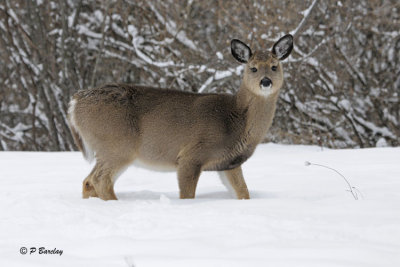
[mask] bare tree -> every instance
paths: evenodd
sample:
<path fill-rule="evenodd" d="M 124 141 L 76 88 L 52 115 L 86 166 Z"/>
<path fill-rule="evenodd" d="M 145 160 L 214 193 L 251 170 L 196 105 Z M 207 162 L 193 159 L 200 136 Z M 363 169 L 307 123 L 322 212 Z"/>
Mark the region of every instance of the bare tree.
<path fill-rule="evenodd" d="M 195 92 L 231 93 L 237 90 L 242 69 L 230 56 L 229 43 L 232 38 L 240 38 L 255 47 L 270 48 L 274 40 L 288 32 L 295 34 L 295 49 L 285 66 L 287 75 L 274 124 L 265 140 L 288 143 L 317 144 L 332 147 L 369 147 L 379 145 L 398 146 L 400 139 L 400 112 L 399 108 L 400 78 L 400 4 L 394 0 L 330 1 L 326 0 L 285 1 L 206 1 L 82 0 L 67 1 L 43 0 L 38 1 L 6 0 L 0 3 L 0 134 L 0 150 L 73 150 L 74 146 L 66 121 L 67 104 L 71 95 L 78 90 L 110 82 L 138 83 Z"/>

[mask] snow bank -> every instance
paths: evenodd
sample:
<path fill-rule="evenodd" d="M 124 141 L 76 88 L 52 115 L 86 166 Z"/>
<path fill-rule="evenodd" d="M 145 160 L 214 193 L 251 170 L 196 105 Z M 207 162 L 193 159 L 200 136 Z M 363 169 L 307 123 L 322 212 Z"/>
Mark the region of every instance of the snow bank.
<path fill-rule="evenodd" d="M 132 167 L 117 181 L 116 192 L 119 200 L 105 202 L 98 199 L 81 200 L 81 182 L 91 169 L 79 153 L 38 153 L 4 152 L 0 154 L 0 266 L 174 266 L 308 266 L 350 266 L 400 266 L 400 167 L 399 160 L 400 148 L 381 148 L 357 150 L 322 150 L 318 147 L 300 146 L 286 146 L 269 144 L 260 146 L 253 157 L 244 164 L 244 172 L 252 199 L 239 201 L 231 198 L 219 180 L 216 173 L 208 172 L 202 174 L 198 187 L 197 198 L 193 200 L 178 200 L 178 188 L 175 173 L 156 173 Z M 340 171 L 363 193 L 364 199 L 355 202 L 340 176 L 326 169 L 304 165 L 305 161 L 327 165 Z M 30 247 L 63 250 L 63 254 L 30 254 Z M 19 254 L 22 246 L 29 250 L 26 255 Z"/>

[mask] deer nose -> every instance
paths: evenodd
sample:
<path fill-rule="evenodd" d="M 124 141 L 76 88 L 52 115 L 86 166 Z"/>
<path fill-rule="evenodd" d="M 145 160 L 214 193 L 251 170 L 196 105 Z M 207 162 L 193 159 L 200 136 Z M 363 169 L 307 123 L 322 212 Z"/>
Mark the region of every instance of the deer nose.
<path fill-rule="evenodd" d="M 261 80 L 261 81 L 260 83 L 262 87 L 270 87 L 272 84 L 272 82 L 269 78 L 265 77 Z"/>

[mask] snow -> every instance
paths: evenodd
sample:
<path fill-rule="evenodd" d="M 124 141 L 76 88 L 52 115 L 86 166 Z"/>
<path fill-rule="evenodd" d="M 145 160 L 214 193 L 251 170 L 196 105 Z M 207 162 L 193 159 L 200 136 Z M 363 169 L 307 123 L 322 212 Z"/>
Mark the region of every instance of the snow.
<path fill-rule="evenodd" d="M 196 44 L 191 40 L 187 37 L 186 33 L 180 30 L 177 26 L 175 22 L 169 19 L 166 20 L 157 10 L 154 5 L 150 2 L 146 3 L 148 4 L 150 8 L 154 13 L 159 21 L 163 24 L 165 25 L 167 31 L 173 36 L 180 42 L 189 48 L 198 51 L 198 48 Z"/>
<path fill-rule="evenodd" d="M 104 20 L 104 17 L 102 11 L 98 10 L 95 10 L 94 13 L 94 15 L 97 21 L 100 23 Z"/>
<path fill-rule="evenodd" d="M 223 60 L 223 54 L 221 52 L 217 52 L 216 55 L 219 60 Z"/>
<path fill-rule="evenodd" d="M 131 167 L 119 178 L 115 189 L 119 201 L 104 201 L 94 198 L 81 200 L 81 183 L 92 167 L 83 160 L 79 152 L 0 152 L 0 266 L 209 266 L 325 266 L 357 267 L 380 266 L 400 266 L 400 167 L 399 160 L 400 148 L 380 148 L 352 150 L 332 150 L 309 146 L 263 144 L 259 146 L 254 155 L 244 164 L 243 168 L 252 200 L 233 200 L 214 172 L 204 172 L 200 178 L 196 200 L 180 200 L 175 173 L 158 173 Z M 356 201 L 348 191 L 342 178 L 332 171 L 314 166 L 304 166 L 305 161 L 329 166 L 339 171 L 356 187 L 362 192 L 363 198 Z M 30 247 L 63 250 L 63 255 L 29 255 Z M 28 255 L 21 255 L 19 251 L 23 246 L 28 248 Z"/>
<path fill-rule="evenodd" d="M 381 127 L 377 126 L 373 123 L 367 121 L 359 116 L 352 115 L 352 118 L 356 120 L 359 124 L 367 128 L 372 131 L 374 135 L 379 134 L 385 137 L 388 137 L 394 140 L 396 140 L 396 135 L 390 131 L 387 127 Z"/>
<path fill-rule="evenodd" d="M 144 38 L 138 35 L 138 31 L 135 26 L 131 25 L 128 25 L 128 31 L 129 33 L 132 37 L 132 44 L 137 55 L 142 60 L 147 63 L 158 67 L 161 68 L 173 66 L 177 66 L 179 64 L 177 64 L 171 60 L 169 61 L 163 62 L 159 62 L 155 61 L 148 56 L 139 49 L 142 45 L 144 41 Z"/>
<path fill-rule="evenodd" d="M 233 75 L 233 72 L 231 70 L 228 70 L 224 71 L 216 71 L 215 74 L 215 80 L 218 80 L 223 79 L 229 77 Z"/>
<path fill-rule="evenodd" d="M 202 92 L 213 82 L 214 78 L 213 76 L 210 76 L 199 89 L 198 92 L 200 93 Z"/>
<path fill-rule="evenodd" d="M 317 67 L 319 66 L 319 63 L 317 59 L 312 57 L 307 57 L 305 61 L 311 65 Z"/>
<path fill-rule="evenodd" d="M 340 104 L 338 105 L 344 109 L 344 110 L 349 111 L 350 111 L 351 107 L 351 105 L 350 101 L 346 99 L 341 99 L 343 100 L 340 100 L 338 104 Z"/>
<path fill-rule="evenodd" d="M 290 34 L 294 36 L 302 26 L 305 22 L 307 17 L 309 16 L 311 11 L 314 7 L 317 4 L 318 0 L 314 0 L 310 6 L 306 9 L 302 11 L 298 12 L 303 15 L 303 19 L 301 21 L 298 25 L 297 28 L 291 31 L 290 30 Z"/>
<path fill-rule="evenodd" d="M 385 147 L 389 146 L 386 141 L 385 138 L 381 137 L 376 143 L 376 147 Z"/>

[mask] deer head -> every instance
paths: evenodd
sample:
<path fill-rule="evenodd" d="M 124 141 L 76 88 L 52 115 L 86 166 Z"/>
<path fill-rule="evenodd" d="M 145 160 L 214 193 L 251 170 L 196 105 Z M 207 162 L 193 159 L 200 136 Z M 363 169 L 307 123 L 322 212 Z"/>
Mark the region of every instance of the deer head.
<path fill-rule="evenodd" d="M 257 51 L 253 52 L 246 44 L 239 40 L 235 39 L 231 40 L 231 51 L 234 58 L 240 62 L 246 64 L 244 71 L 244 74 L 241 86 L 257 95 L 268 96 L 278 92 L 283 83 L 283 72 L 281 64 L 281 61 L 287 58 L 290 54 L 293 48 L 293 39 L 292 35 L 288 34 L 281 38 L 275 43 L 270 51 Z"/>

